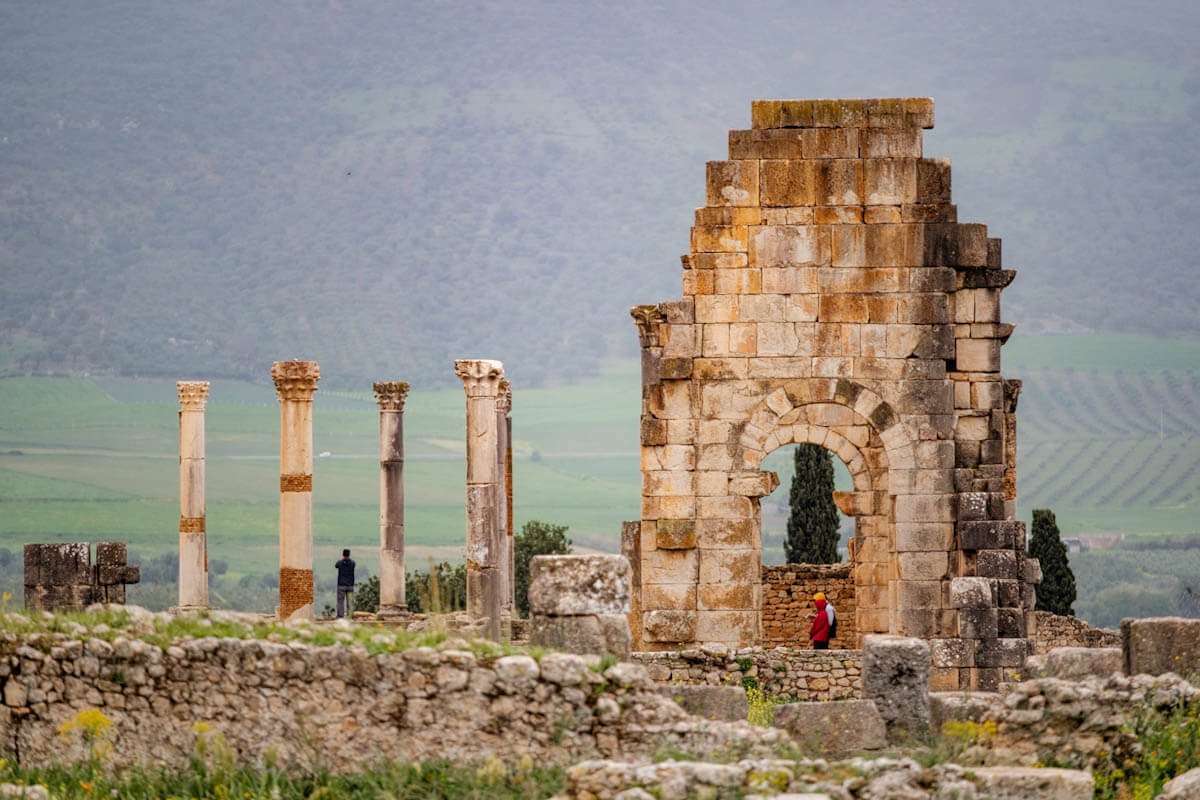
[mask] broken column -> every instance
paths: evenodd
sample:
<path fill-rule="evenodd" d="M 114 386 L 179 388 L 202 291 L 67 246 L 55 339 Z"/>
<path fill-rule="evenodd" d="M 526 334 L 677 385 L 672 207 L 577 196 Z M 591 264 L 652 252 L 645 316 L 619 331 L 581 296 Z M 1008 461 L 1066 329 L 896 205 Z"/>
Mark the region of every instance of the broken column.
<path fill-rule="evenodd" d="M 296 616 L 309 618 L 313 616 L 314 588 L 313 573 L 312 508 L 312 399 L 320 375 L 317 361 L 292 361 L 274 362 L 271 372 L 279 398 L 281 411 L 279 550 L 280 554 L 279 601 L 278 615 L 281 620 Z"/>
<path fill-rule="evenodd" d="M 623 659 L 629 656 L 631 644 L 628 616 L 631 601 L 629 560 L 619 555 L 541 555 L 531 560 L 529 596 L 531 617 L 530 626 L 530 644 L 580 654 L 611 654 Z"/>
<path fill-rule="evenodd" d="M 504 471 L 506 506 L 507 557 L 508 565 L 508 592 L 507 596 L 510 608 L 515 608 L 515 551 L 513 497 L 513 448 L 511 406 L 511 388 L 507 391 L 508 399 L 508 411 L 505 417 L 505 452 Z"/>
<path fill-rule="evenodd" d="M 407 611 L 405 592 L 403 456 L 403 410 L 409 387 L 407 382 L 376 382 L 373 387 L 380 410 L 380 578 L 379 617 L 400 616 Z"/>
<path fill-rule="evenodd" d="M 496 455 L 498 444 L 496 403 L 504 373 L 502 363 L 494 360 L 455 360 L 455 372 L 463 380 L 467 409 L 466 454 L 467 462 L 466 491 L 467 530 L 466 535 L 467 610 L 471 615 L 488 617 L 488 635 L 498 639 L 500 630 L 500 610 L 503 604 L 502 545 L 499 539 L 498 515 L 500 486 Z"/>
<path fill-rule="evenodd" d="M 511 407 L 511 386 L 508 380 L 502 378 L 496 402 L 496 424 L 497 436 L 496 465 L 498 485 L 497 498 L 497 538 L 501 547 L 500 561 L 501 591 L 504 609 L 511 613 L 513 608 L 514 594 L 513 569 L 513 542 L 510 522 L 511 514 L 509 507 L 508 483 L 511 473 L 505 469 L 509 450 L 509 426 L 508 414 Z"/>
<path fill-rule="evenodd" d="M 178 607 L 182 609 L 206 608 L 208 604 L 208 567 L 206 537 L 205 498 L 205 409 L 210 383 L 205 381 L 180 381 L 176 384 L 180 402 L 179 419 L 179 462 L 180 508 L 179 536 Z"/>

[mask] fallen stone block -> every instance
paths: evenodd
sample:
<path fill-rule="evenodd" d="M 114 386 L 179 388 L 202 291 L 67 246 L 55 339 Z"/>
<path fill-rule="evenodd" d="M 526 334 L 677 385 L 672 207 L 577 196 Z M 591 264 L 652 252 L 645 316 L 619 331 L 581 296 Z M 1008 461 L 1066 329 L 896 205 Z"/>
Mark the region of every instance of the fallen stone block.
<path fill-rule="evenodd" d="M 930 718 L 928 691 L 931 671 L 931 657 L 929 645 L 920 639 L 885 635 L 867 635 L 863 643 L 862 688 L 864 698 L 874 702 L 887 727 L 887 739 L 893 742 L 928 738 Z"/>
<path fill-rule="evenodd" d="M 982 722 L 986 713 L 991 706 L 1001 702 L 1001 694 L 993 692 L 933 692 L 929 694 L 930 712 L 930 724 L 933 731 L 938 732 L 946 722 Z"/>
<path fill-rule="evenodd" d="M 1121 623 L 1124 669 L 1127 675 L 1145 674 L 1156 675 L 1171 672 L 1184 676 L 1200 673 L 1200 620 L 1175 617 L 1124 619 Z"/>
<path fill-rule="evenodd" d="M 627 558 L 619 555 L 549 555 L 534 557 L 531 563 L 529 598 L 531 614 L 566 616 L 600 614 L 615 615 L 628 613 L 630 609 L 630 567 Z"/>
<path fill-rule="evenodd" d="M 745 689 L 739 686 L 683 685 L 666 685 L 659 688 L 660 693 L 676 702 L 689 713 L 712 720 L 746 720 L 748 716 L 748 702 Z"/>
<path fill-rule="evenodd" d="M 1069 680 L 1076 680 L 1088 677 L 1106 677 L 1123 671 L 1123 656 L 1120 648 L 1059 647 L 1051 650 L 1043 656 L 1031 657 L 1026 660 L 1025 672 L 1028 677 L 1051 677 Z"/>
<path fill-rule="evenodd" d="M 1174 778 L 1165 784 L 1163 793 L 1159 796 L 1159 800 L 1193 800 L 1200 797 L 1200 768 L 1195 768 Z"/>
<path fill-rule="evenodd" d="M 776 706 L 774 726 L 786 730 L 799 747 L 808 755 L 830 758 L 843 758 L 863 751 L 880 750 L 887 745 L 885 722 L 875 704 L 869 700 L 845 700 L 841 701 L 792 703 Z"/>
<path fill-rule="evenodd" d="M 530 645 L 579 654 L 611 654 L 623 659 L 628 659 L 631 646 L 631 639 L 627 619 L 622 615 L 550 616 L 535 614 L 530 621 Z"/>
<path fill-rule="evenodd" d="M 974 768 L 977 788 L 977 800 L 1091 800 L 1094 792 L 1094 782 L 1090 773 L 1080 770 L 1045 768 L 1003 767 Z"/>

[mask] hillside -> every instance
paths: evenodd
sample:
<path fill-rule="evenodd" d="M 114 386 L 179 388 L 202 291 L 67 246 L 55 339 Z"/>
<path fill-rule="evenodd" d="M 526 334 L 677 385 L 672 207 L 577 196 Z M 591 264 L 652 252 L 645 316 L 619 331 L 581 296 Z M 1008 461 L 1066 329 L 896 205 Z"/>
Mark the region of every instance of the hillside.
<path fill-rule="evenodd" d="M 1006 295 L 1010 317 L 1027 331 L 1092 329 L 1193 337 L 1200 333 L 1193 271 L 1200 200 L 1200 74 L 1196 14 L 1189 2 L 1127 3 L 895 4 L 868 2 L 845 14 L 826 4 L 766 2 L 735 10 L 727 2 L 631 2 L 569 7 L 549 2 L 373 3 L 90 0 L 0 5 L 0 374 L 59 372 L 262 378 L 274 358 L 318 358 L 328 385 L 350 386 L 386 376 L 446 384 L 450 358 L 467 354 L 499 357 L 525 385 L 587 376 L 603 355 L 631 354 L 636 342 L 627 307 L 678 296 L 678 254 L 686 249 L 691 209 L 703 201 L 704 161 L 724 157 L 726 130 L 747 125 L 749 101 L 755 97 L 931 95 L 938 101 L 938 128 L 927 135 L 927 154 L 953 157 L 960 219 L 987 221 L 1021 276 Z"/>

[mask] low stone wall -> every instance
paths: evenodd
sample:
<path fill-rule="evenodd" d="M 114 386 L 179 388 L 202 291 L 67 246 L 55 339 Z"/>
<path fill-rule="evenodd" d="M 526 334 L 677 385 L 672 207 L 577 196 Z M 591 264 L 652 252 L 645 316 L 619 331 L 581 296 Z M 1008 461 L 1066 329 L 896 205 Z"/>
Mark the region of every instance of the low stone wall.
<path fill-rule="evenodd" d="M 699 684 L 757 686 L 770 694 L 802 701 L 817 701 L 861 698 L 861 672 L 862 654 L 861 650 L 819 651 L 782 648 L 767 649 L 755 647 L 733 650 L 716 646 L 688 650 L 632 653 L 634 662 L 645 665 L 652 679 L 661 684 L 695 685 Z"/>
<path fill-rule="evenodd" d="M 1030 637 L 1034 640 L 1034 654 L 1043 655 L 1055 648 L 1064 647 L 1093 647 L 1108 648 L 1121 646 L 1121 634 L 1117 631 L 1090 627 L 1087 623 L 1077 618 L 1057 615 L 1050 612 L 1036 611 L 1031 615 L 1035 625 Z"/>
<path fill-rule="evenodd" d="M 854 649 L 857 645 L 855 585 L 851 563 L 826 565 L 792 564 L 777 566 L 763 566 L 762 571 L 762 642 L 765 647 L 806 647 L 808 643 L 808 631 L 815 613 L 813 597 L 817 592 L 823 592 L 832 603 L 836 611 L 838 635 L 830 644 L 830 649 Z"/>
<path fill-rule="evenodd" d="M 137 639 L 70 639 L 61 634 L 0 632 L 0 747 L 28 766 L 87 758 L 85 737 L 59 735 L 64 722 L 87 727 L 80 713 L 97 708 L 113 725 L 100 724 L 106 763 L 120 768 L 135 763 L 185 765 L 205 738 L 211 753 L 218 735 L 238 763 L 253 764 L 272 758 L 287 768 L 357 769 L 365 758 L 413 761 L 436 757 L 471 762 L 497 757 L 509 762 L 527 754 L 542 762 L 569 764 L 588 757 L 645 758 L 664 747 L 698 754 L 719 752 L 734 740 L 745 744 L 749 752 L 765 756 L 787 737 L 780 731 L 692 717 L 663 695 L 641 666 L 622 662 L 600 673 L 584 657 L 554 652 L 536 661 L 527 655 L 479 656 L 463 640 L 371 656 L 362 645 L 317 646 L 250 639 L 193 638 L 163 648 Z"/>

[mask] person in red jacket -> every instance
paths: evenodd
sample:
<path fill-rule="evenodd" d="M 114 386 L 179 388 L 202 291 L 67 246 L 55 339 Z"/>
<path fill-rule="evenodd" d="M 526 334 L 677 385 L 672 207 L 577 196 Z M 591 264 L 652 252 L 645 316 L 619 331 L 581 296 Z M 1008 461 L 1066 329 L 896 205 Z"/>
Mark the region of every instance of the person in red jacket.
<path fill-rule="evenodd" d="M 826 612 L 826 601 L 823 596 L 818 596 L 815 601 L 816 615 L 810 628 L 810 639 L 814 650 L 828 650 L 829 646 L 830 625 L 828 616 Z"/>

